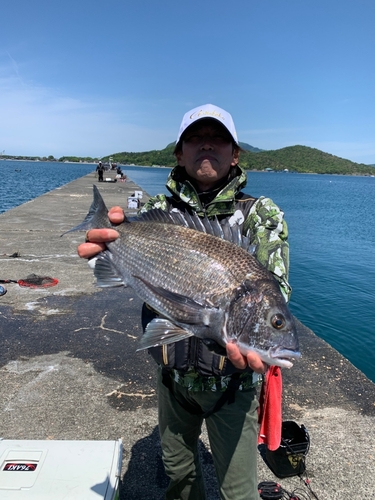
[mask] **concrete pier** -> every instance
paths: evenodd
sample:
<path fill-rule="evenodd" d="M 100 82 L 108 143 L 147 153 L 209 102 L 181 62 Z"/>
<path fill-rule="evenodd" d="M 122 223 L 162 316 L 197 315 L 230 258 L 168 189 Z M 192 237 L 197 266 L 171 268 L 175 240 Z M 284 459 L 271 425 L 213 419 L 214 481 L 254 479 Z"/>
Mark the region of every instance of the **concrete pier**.
<path fill-rule="evenodd" d="M 119 205 L 126 209 L 128 196 L 141 189 L 132 182 L 98 183 L 93 173 L 0 215 L 0 279 L 20 280 L 32 273 L 57 278 L 60 282 L 52 288 L 24 288 L 15 283 L 6 284 L 7 294 L 0 297 L 0 437 L 7 439 L 122 439 L 124 447 L 121 493 L 121 500 L 160 500 L 168 482 L 163 471 L 157 428 L 157 416 L 154 378 L 155 364 L 146 352 L 136 352 L 140 330 L 140 314 L 141 302 L 131 289 L 116 288 L 103 290 L 95 287 L 92 271 L 76 252 L 77 245 L 84 240 L 84 233 L 62 234 L 83 220 L 91 204 L 93 183 L 98 186 L 108 207 Z M 364 499 L 373 497 L 373 473 L 375 466 L 375 385 L 336 351 L 303 325 L 299 324 L 302 358 L 289 370 L 283 370 L 283 418 L 307 426 L 312 444 L 306 459 L 307 473 L 313 490 L 320 500 Z M 204 430 L 201 449 L 209 500 L 218 500 L 208 439 Z M 290 492 L 296 488 L 309 492 L 299 478 L 277 479 L 265 464 L 260 453 L 258 463 L 259 481 L 277 481 Z"/>

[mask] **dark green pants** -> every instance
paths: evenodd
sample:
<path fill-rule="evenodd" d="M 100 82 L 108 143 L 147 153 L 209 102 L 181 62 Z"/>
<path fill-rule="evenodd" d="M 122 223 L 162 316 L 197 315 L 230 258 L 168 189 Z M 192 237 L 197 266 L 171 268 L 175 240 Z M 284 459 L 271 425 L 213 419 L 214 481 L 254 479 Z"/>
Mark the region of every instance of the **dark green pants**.
<path fill-rule="evenodd" d="M 212 455 L 222 500 L 259 500 L 257 485 L 257 411 L 258 403 L 255 389 L 245 392 L 237 390 L 234 403 L 225 405 L 206 419 L 206 423 Z M 166 493 L 166 500 L 206 500 L 203 478 L 198 453 L 198 442 L 203 421 L 201 416 L 190 413 L 179 404 L 169 389 L 163 385 L 160 371 L 158 369 L 158 388 L 159 426 L 165 471 L 171 480 Z M 210 410 L 222 393 L 209 391 L 199 392 L 189 391 L 172 381 L 172 390 L 177 398 L 193 405 L 199 404 L 205 413 Z"/>

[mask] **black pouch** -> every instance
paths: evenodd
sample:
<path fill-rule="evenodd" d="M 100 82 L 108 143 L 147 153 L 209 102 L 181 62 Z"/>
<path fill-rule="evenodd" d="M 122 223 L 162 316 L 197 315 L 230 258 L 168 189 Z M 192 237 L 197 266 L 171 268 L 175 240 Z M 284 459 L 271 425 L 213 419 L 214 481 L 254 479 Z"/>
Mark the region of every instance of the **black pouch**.
<path fill-rule="evenodd" d="M 274 451 L 266 450 L 266 460 L 268 465 L 271 470 L 277 477 L 282 478 L 289 477 L 301 474 L 305 471 L 305 458 L 310 446 L 310 440 L 308 432 L 303 425 L 299 426 L 295 421 L 283 421 L 282 426 L 281 443 L 279 448 Z"/>

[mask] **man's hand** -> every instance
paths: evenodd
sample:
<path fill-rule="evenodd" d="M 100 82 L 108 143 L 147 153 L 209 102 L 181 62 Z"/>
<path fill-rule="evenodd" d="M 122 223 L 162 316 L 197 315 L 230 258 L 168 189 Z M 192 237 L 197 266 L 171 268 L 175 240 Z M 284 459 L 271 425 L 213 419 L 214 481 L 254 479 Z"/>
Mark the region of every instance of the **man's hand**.
<path fill-rule="evenodd" d="M 248 352 L 246 356 L 242 355 L 237 345 L 234 343 L 229 342 L 226 346 L 227 354 L 228 358 L 236 368 L 241 369 L 245 369 L 248 365 L 255 373 L 265 373 L 268 368 L 268 365 L 264 363 L 258 355 L 254 352 Z"/>
<path fill-rule="evenodd" d="M 118 206 L 115 206 L 110 209 L 108 213 L 108 216 L 110 220 L 113 224 L 119 224 L 123 222 L 125 218 L 124 212 L 122 208 Z"/>
<path fill-rule="evenodd" d="M 89 230 L 86 234 L 86 242 L 78 246 L 78 255 L 82 258 L 91 259 L 99 253 L 105 250 L 106 247 L 105 243 L 112 241 L 118 238 L 119 234 L 116 230 L 109 228 L 105 228 L 101 229 L 95 229 Z M 109 220 L 114 224 L 119 224 L 123 222 L 125 218 L 123 208 L 117 206 L 110 209 L 108 213 Z"/>

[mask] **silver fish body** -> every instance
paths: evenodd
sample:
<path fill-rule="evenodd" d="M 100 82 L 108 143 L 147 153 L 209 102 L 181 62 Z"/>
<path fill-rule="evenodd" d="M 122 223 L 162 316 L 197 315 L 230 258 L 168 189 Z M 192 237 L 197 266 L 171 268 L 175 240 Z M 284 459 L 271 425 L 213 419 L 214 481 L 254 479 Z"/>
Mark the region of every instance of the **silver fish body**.
<path fill-rule="evenodd" d="M 193 335 L 211 341 L 215 341 L 223 347 L 229 342 L 236 342 L 243 354 L 255 350 L 267 364 L 288 367 L 292 366 L 292 360 L 299 357 L 297 334 L 293 318 L 275 279 L 250 253 L 237 244 L 247 245 L 233 231 L 229 241 L 223 238 L 228 237 L 228 228 L 224 228 L 220 238 L 220 224 L 192 216 L 187 221 L 184 215 L 173 215 L 157 210 L 153 210 L 132 222 L 127 222 L 115 227 L 121 236 L 113 242 L 107 243 L 107 250 L 98 255 L 94 271 L 98 286 L 104 287 L 121 285 L 132 287 L 138 296 L 158 312 L 160 316 L 149 324 L 140 342 L 140 349 L 175 342 Z M 98 190 L 94 185 L 94 201 L 84 222 L 72 230 L 110 227 L 105 204 Z"/>

